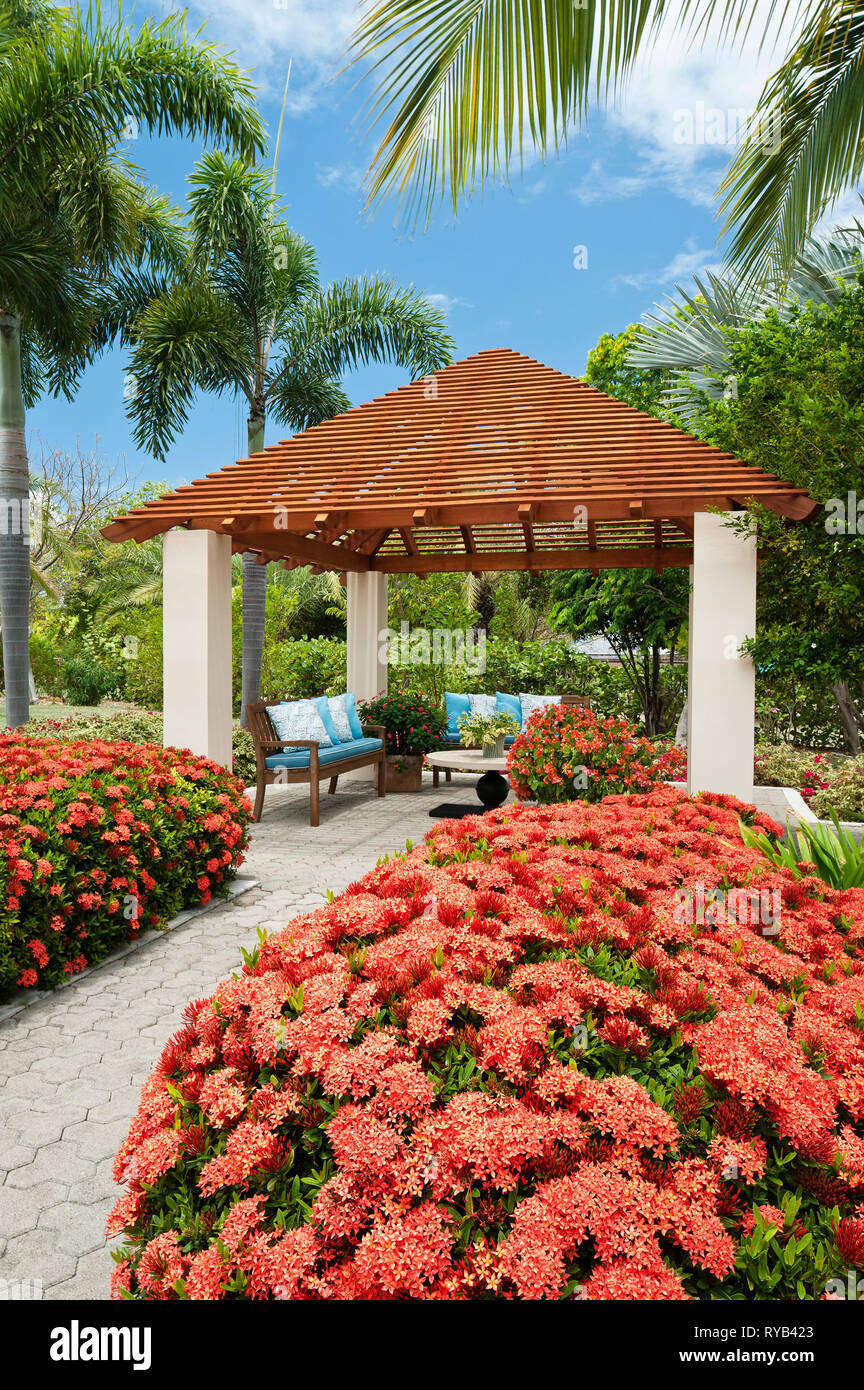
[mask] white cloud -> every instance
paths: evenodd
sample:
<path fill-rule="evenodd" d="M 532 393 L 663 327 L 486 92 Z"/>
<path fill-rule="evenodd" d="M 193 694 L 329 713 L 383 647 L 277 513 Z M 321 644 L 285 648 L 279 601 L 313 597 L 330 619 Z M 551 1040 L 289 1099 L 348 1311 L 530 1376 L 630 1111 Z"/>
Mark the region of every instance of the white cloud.
<path fill-rule="evenodd" d="M 347 192 L 357 192 L 362 188 L 364 180 L 364 172 L 360 167 L 351 165 L 339 166 L 328 166 L 318 165 L 316 172 L 316 180 L 322 187 Z"/>
<path fill-rule="evenodd" d="M 324 87 L 342 67 L 360 13 L 355 0 L 283 0 L 205 0 L 192 0 L 192 7 L 200 17 L 209 19 L 205 33 L 209 41 L 232 50 L 240 66 L 256 69 L 258 80 L 264 78 L 276 91 L 283 85 L 289 62 L 294 61 L 287 108 L 295 115 L 316 104 Z"/>
<path fill-rule="evenodd" d="M 662 268 L 615 276 L 612 283 L 640 290 L 650 287 L 665 287 L 684 284 L 695 275 L 703 275 L 708 271 L 719 273 L 723 267 L 717 259 L 716 249 L 700 248 L 691 237 L 679 252 Z"/>
<path fill-rule="evenodd" d="M 696 205 L 711 206 L 724 170 L 735 155 L 746 118 L 755 108 L 767 77 L 780 65 L 791 29 L 759 52 L 758 41 L 761 25 L 756 21 L 745 46 L 712 38 L 700 44 L 692 43 L 685 28 L 669 19 L 656 42 L 639 61 L 625 91 L 602 117 L 604 133 L 621 138 L 623 170 L 607 160 L 596 160 L 572 191 L 584 204 L 637 196 L 650 186 L 661 187 Z M 756 10 L 763 8 L 766 0 L 759 0 Z"/>
<path fill-rule="evenodd" d="M 460 298 L 443 293 L 428 293 L 423 296 L 432 307 L 440 309 L 446 314 L 450 313 L 453 309 L 460 307 L 469 309 L 473 307 L 470 303 Z"/>

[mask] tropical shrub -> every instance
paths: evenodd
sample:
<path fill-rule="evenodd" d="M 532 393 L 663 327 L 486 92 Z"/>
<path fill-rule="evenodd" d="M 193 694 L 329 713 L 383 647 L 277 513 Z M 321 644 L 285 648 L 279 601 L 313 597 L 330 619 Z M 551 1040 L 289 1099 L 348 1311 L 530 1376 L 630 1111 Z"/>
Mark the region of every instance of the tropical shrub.
<path fill-rule="evenodd" d="M 828 787 L 834 776 L 834 760 L 827 754 L 812 753 L 783 743 L 775 746 L 757 744 L 754 760 L 754 785 L 789 787 L 799 791 L 808 801 L 819 791 Z"/>
<path fill-rule="evenodd" d="M 0 995 L 18 986 L 48 988 L 103 957 L 121 941 L 135 937 L 142 927 L 159 927 L 184 907 L 207 902 L 215 894 L 223 894 L 243 856 L 251 808 L 239 782 L 221 766 L 190 754 L 144 745 L 86 740 L 67 742 L 11 735 L 0 741 Z"/>
<path fill-rule="evenodd" d="M 313 638 L 270 645 L 265 649 L 262 666 L 262 699 L 297 699 L 338 694 L 346 689 L 346 647 L 344 642 L 326 638 Z"/>
<path fill-rule="evenodd" d="M 66 741 L 85 739 L 96 739 L 106 742 L 125 742 L 154 744 L 161 747 L 163 740 L 163 715 L 157 712 L 131 709 L 77 716 L 60 719 L 32 719 L 27 726 L 28 735 Z M 235 721 L 232 730 L 233 773 L 246 787 L 254 784 L 256 767 L 254 747 L 250 733 Z"/>
<path fill-rule="evenodd" d="M 361 721 L 382 725 L 386 731 L 386 753 L 396 755 L 415 755 L 429 752 L 441 746 L 444 726 L 444 719 L 441 713 L 418 696 L 408 692 L 397 691 L 364 703 L 358 707 Z"/>
<path fill-rule="evenodd" d="M 638 736 L 636 729 L 622 719 L 598 717 L 592 710 L 555 704 L 532 715 L 508 752 L 509 779 L 517 798 L 547 804 L 580 799 L 595 802 L 610 794 L 647 790 L 652 784 L 676 779 L 685 762 L 685 754 L 676 747 L 661 749 L 655 743 Z"/>
<path fill-rule="evenodd" d="M 71 658 L 64 663 L 61 674 L 64 700 L 69 704 L 83 706 L 97 706 L 101 700 L 115 689 L 116 684 L 112 671 L 86 655 Z"/>
<path fill-rule="evenodd" d="M 861 889 L 841 893 L 768 865 L 738 834 L 739 817 L 776 836 L 781 828 L 726 796 L 692 799 L 670 787 L 646 795 L 535 809 L 518 806 L 441 824 L 405 856 L 383 862 L 334 900 L 261 942 L 211 998 L 188 1005 L 183 1028 L 166 1046 L 115 1162 L 115 1177 L 127 1185 L 110 1218 L 109 1231 L 124 1236 L 113 1280 L 114 1296 L 138 1299 L 401 1299 L 520 1298 L 791 1300 L 821 1298 L 830 1281 L 864 1269 L 864 969 Z M 746 913 L 688 918 L 682 900 L 734 888 L 779 899 L 769 933 Z"/>
<path fill-rule="evenodd" d="M 827 784 L 814 792 L 810 807 L 821 817 L 829 819 L 833 811 L 840 820 L 851 821 L 864 821 L 864 755 L 854 758 L 844 759 L 838 768 L 832 772 Z"/>

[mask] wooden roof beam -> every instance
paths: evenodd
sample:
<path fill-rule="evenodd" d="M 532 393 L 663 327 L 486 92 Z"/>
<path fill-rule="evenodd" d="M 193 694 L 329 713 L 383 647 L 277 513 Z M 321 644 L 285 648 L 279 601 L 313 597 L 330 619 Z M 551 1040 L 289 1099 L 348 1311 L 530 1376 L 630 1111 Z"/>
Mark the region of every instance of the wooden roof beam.
<path fill-rule="evenodd" d="M 532 570 L 632 568 L 687 568 L 693 563 L 693 547 L 664 547 L 660 552 L 648 546 L 591 550 L 586 549 L 538 551 L 529 555 L 522 551 L 484 552 L 481 557 L 457 552 L 409 555 L 379 555 L 374 558 L 372 566 L 376 571 L 398 573 L 474 572 L 479 557 L 484 571 L 517 571 Z"/>

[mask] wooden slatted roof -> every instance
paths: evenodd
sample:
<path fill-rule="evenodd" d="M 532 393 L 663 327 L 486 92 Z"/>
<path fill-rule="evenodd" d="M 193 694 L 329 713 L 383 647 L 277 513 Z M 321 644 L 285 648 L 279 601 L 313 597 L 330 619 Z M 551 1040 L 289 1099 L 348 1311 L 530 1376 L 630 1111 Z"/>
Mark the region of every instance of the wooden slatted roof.
<path fill-rule="evenodd" d="M 429 571 L 682 566 L 691 564 L 693 511 L 743 508 L 752 498 L 789 519 L 804 520 L 817 505 L 806 493 L 592 387 L 509 349 L 478 353 L 163 496 L 115 520 L 102 532 L 110 541 L 143 540 L 179 525 L 231 534 L 234 551 L 257 551 L 260 558 L 339 571 Z"/>

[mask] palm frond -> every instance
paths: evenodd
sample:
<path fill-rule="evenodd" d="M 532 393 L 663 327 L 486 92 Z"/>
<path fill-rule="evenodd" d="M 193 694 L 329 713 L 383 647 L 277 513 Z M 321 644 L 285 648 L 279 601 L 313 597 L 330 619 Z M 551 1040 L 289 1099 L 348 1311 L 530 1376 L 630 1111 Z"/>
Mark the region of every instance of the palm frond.
<path fill-rule="evenodd" d="M 416 378 L 435 372 L 454 359 L 455 345 L 447 330 L 443 314 L 415 289 L 401 289 L 383 276 L 358 280 L 349 279 L 334 283 L 320 294 L 311 296 L 302 303 L 283 333 L 284 358 L 275 379 L 280 379 L 282 372 L 298 370 L 311 377 L 338 378 L 346 371 L 371 361 L 389 360 L 406 368 Z"/>
<path fill-rule="evenodd" d="M 807 237 L 830 201 L 860 178 L 864 169 L 864 10 L 859 0 L 836 0 L 818 10 L 784 64 L 768 82 L 750 124 L 749 133 L 720 190 L 725 196 L 721 209 L 727 214 L 724 230 L 736 229 L 729 258 L 743 273 L 782 283 Z"/>
<path fill-rule="evenodd" d="M 721 37 L 744 41 L 757 22 L 765 37 L 792 12 L 805 13 L 815 7 L 815 0 L 773 0 L 755 16 L 752 0 L 685 0 L 676 6 L 665 0 L 528 0 L 381 0 L 361 20 L 352 49 L 352 64 L 363 64 L 374 86 L 366 108 L 371 126 L 384 129 L 370 171 L 370 202 L 393 193 L 404 200 L 409 213 L 429 212 L 438 197 L 448 197 L 455 211 L 460 199 L 489 178 L 503 178 L 529 149 L 545 157 L 583 117 L 591 101 L 620 92 L 637 60 L 665 22 L 688 23 L 695 42 L 702 42 L 715 24 Z"/>
<path fill-rule="evenodd" d="M 127 408 L 134 423 L 135 442 L 161 459 L 185 424 L 195 394 L 199 391 L 221 394 L 246 389 L 254 371 L 254 357 L 231 304 L 206 279 L 172 285 L 140 313 L 129 331 L 134 345 L 130 360 L 131 392 Z"/>
<path fill-rule="evenodd" d="M 773 310 L 786 319 L 798 305 L 808 302 L 825 308 L 834 305 L 859 279 L 864 251 L 864 231 L 837 230 L 829 237 L 807 242 L 796 260 L 784 291 L 780 294 L 754 280 L 741 277 L 733 266 L 721 276 L 708 272 L 704 278 L 694 277 L 697 293 L 689 293 L 677 286 L 678 299 L 668 298 L 664 305 L 654 305 L 656 312 L 644 314 L 640 332 L 627 356 L 628 364 L 637 369 L 664 369 L 673 373 L 673 383 L 665 401 L 678 417 L 690 422 L 700 413 L 702 397 L 716 402 L 724 398 L 728 376 L 732 372 L 736 332 Z"/>

